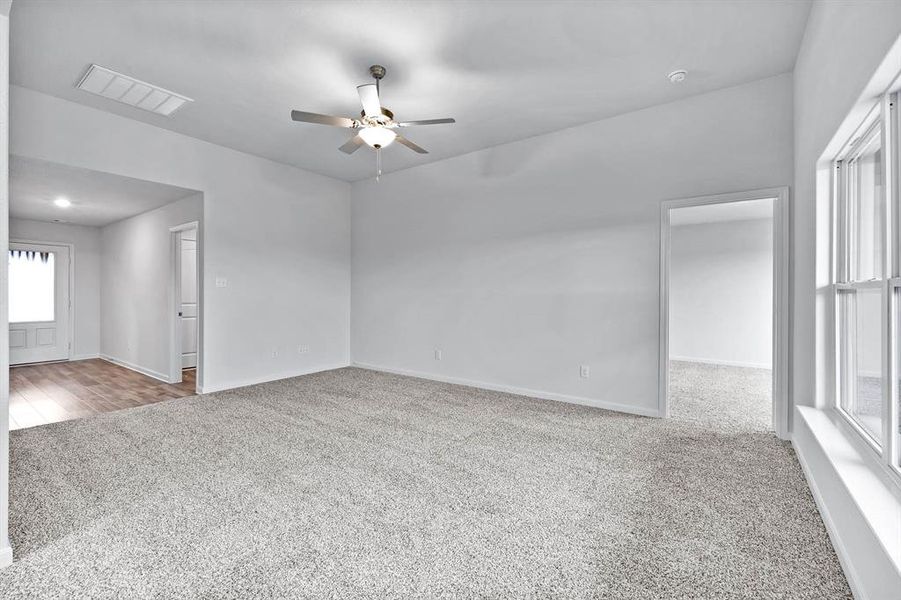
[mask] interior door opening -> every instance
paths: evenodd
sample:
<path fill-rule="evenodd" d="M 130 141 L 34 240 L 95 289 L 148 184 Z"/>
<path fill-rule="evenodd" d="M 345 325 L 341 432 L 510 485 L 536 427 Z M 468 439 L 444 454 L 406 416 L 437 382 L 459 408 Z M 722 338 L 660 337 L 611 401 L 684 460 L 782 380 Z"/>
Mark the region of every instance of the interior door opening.
<path fill-rule="evenodd" d="M 172 247 L 171 276 L 172 283 L 173 319 L 170 370 L 169 378 L 172 383 L 193 381 L 197 391 L 200 387 L 197 371 L 200 360 L 200 353 L 198 341 L 200 317 L 199 310 L 201 290 L 199 275 L 199 264 L 200 242 L 198 223 L 192 222 L 170 228 Z"/>
<path fill-rule="evenodd" d="M 774 432 L 786 438 L 789 425 L 785 382 L 787 329 L 785 303 L 786 277 L 785 250 L 787 246 L 785 222 L 787 191 L 780 189 L 674 201 L 664 204 L 661 227 L 661 402 L 663 415 L 713 422 L 728 427 Z"/>

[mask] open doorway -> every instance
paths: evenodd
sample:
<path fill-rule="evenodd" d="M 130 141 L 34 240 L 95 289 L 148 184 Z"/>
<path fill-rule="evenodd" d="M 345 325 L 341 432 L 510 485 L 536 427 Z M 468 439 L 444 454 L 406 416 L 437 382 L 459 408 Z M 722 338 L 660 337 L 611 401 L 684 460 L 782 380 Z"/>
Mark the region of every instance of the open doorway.
<path fill-rule="evenodd" d="M 170 323 L 171 337 L 169 379 L 173 383 L 188 382 L 194 385 L 195 392 L 200 389 L 197 377 L 197 369 L 200 358 L 200 349 L 198 344 L 200 325 L 200 297 L 202 292 L 199 280 L 200 245 L 199 224 L 197 221 L 170 227 L 171 246 L 170 277 L 171 294 Z"/>
<path fill-rule="evenodd" d="M 193 395 L 202 383 L 202 337 L 199 326 L 202 316 L 201 274 L 203 193 L 193 190 L 19 156 L 10 156 L 10 245 L 8 255 L 10 319 L 10 429 L 19 429 Z M 185 323 L 178 328 L 169 327 L 176 266 L 179 274 L 178 288 L 185 288 L 178 309 L 185 314 Z M 173 235 L 178 237 L 180 258 L 177 262 L 171 254 Z M 169 367 L 173 362 L 179 366 L 174 374 Z"/>
<path fill-rule="evenodd" d="M 787 283 L 786 240 L 787 190 L 777 189 L 664 202 L 661 223 L 661 414 L 740 424 L 772 431 L 784 438 L 788 435 L 789 421 L 786 380 L 787 360 Z"/>

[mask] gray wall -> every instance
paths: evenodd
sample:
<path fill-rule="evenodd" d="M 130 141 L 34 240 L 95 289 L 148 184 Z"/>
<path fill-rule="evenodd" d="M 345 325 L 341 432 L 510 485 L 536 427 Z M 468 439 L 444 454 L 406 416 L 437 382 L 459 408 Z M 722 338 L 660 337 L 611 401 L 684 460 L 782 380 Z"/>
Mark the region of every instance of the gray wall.
<path fill-rule="evenodd" d="M 201 222 L 203 215 L 203 194 L 195 194 L 171 204 L 109 225 L 102 228 L 101 319 L 101 354 L 105 357 L 164 379 L 168 379 L 170 359 L 170 301 L 169 292 L 171 248 L 170 227 L 196 221 Z"/>
<path fill-rule="evenodd" d="M 204 192 L 204 320 L 203 391 L 210 391 L 344 365 L 349 361 L 350 257 L 350 184 L 181 135 L 170 131 L 12 85 L 10 146 L 16 155 L 183 187 Z M 217 277 L 227 279 L 227 287 L 215 287 Z M 305 354 L 298 351 L 301 344 L 310 348 Z"/>
<path fill-rule="evenodd" d="M 772 368 L 772 331 L 773 219 L 751 220 L 692 224 L 673 227 L 671 233 L 670 290 L 670 359 L 762 368 Z"/>
<path fill-rule="evenodd" d="M 369 180 L 353 184 L 352 351 L 355 362 L 425 375 L 538 392 L 632 411 L 657 414 L 659 212 L 661 200 L 785 185 L 792 181 L 792 83 L 787 74 L 386 175 L 379 184 Z M 591 367 L 590 379 L 579 378 L 582 363 Z M 443 350 L 441 362 L 432 358 L 435 347 Z"/>

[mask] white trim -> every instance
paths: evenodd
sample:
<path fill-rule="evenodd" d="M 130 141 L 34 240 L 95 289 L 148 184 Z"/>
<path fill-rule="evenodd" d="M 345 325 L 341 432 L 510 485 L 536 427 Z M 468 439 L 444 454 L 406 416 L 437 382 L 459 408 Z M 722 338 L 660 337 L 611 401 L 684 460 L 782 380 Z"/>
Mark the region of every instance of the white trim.
<path fill-rule="evenodd" d="M 181 232 L 192 230 L 196 231 L 196 270 L 195 275 L 197 282 L 197 350 L 195 391 L 201 392 L 203 380 L 203 369 L 202 364 L 203 350 L 203 248 L 201 226 L 199 221 L 191 221 L 170 228 L 169 285 L 169 372 L 166 379 L 170 383 L 180 383 L 182 379 L 182 348 L 178 314 L 180 306 L 181 274 Z"/>
<path fill-rule="evenodd" d="M 287 379 L 322 372 L 334 370 L 350 366 L 347 362 L 330 364 L 261 376 L 233 380 L 222 382 L 196 390 L 200 394 L 205 394 L 229 390 L 254 385 Z"/>
<path fill-rule="evenodd" d="M 860 579 L 851 557 L 841 537 L 830 512 L 828 505 L 816 482 L 804 452 L 797 442 L 793 439 L 792 444 L 816 506 L 825 526 L 829 538 L 855 599 L 860 600 L 866 600 L 867 597 L 861 588 L 859 581 Z"/>
<path fill-rule="evenodd" d="M 413 377 L 493 391 L 498 391 L 533 398 L 556 401 L 598 408 L 641 416 L 654 417 L 660 416 L 656 409 L 639 407 L 616 403 L 598 399 L 562 394 L 512 386 L 502 385 L 456 377 L 445 376 L 431 373 L 404 369 L 399 369 L 352 361 L 351 366 L 364 369 Z"/>
<path fill-rule="evenodd" d="M 663 201 L 660 208 L 659 326 L 658 379 L 658 412 L 663 417 L 669 417 L 668 388 L 669 364 L 669 278 L 670 256 L 670 209 L 774 198 L 773 221 L 773 308 L 772 312 L 773 330 L 772 364 L 773 376 L 772 392 L 773 410 L 773 428 L 780 438 L 789 439 L 791 431 L 791 402 L 789 397 L 790 355 L 790 306 L 789 302 L 790 196 L 788 186 Z"/>
<path fill-rule="evenodd" d="M 99 353 L 90 353 L 88 354 L 82 354 L 71 356 L 69 359 L 70 362 L 86 360 L 95 359 L 101 358 Z"/>
<path fill-rule="evenodd" d="M 694 357 L 674 356 L 670 356 L 668 360 L 674 361 L 698 363 L 703 364 L 729 366 L 760 369 L 771 369 L 773 365 L 769 364 L 726 360 Z"/>
<path fill-rule="evenodd" d="M 167 375 L 141 366 L 136 364 L 101 353 L 98 358 L 114 364 L 137 372 L 161 381 L 165 383 L 169 383 L 169 379 Z"/>
<path fill-rule="evenodd" d="M 9 566 L 13 563 L 13 551 L 11 545 L 7 539 L 4 544 L 0 545 L 0 569 Z"/>
<path fill-rule="evenodd" d="M 880 463 L 857 433 L 850 428 L 847 421 L 835 414 L 836 410 L 824 410 L 802 406 L 797 408 L 796 430 L 791 442 L 854 596 L 859 600 L 896 598 L 883 595 L 886 590 L 901 589 L 901 539 L 892 534 L 901 530 L 901 498 L 896 494 L 892 474 Z"/>

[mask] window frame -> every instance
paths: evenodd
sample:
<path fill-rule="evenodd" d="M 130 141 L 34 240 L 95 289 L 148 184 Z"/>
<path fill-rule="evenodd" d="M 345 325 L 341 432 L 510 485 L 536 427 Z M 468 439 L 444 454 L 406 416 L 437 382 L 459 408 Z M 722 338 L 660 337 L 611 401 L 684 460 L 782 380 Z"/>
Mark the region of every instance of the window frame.
<path fill-rule="evenodd" d="M 901 434 L 898 430 L 901 408 L 899 400 L 901 368 L 901 259 L 901 200 L 899 196 L 899 143 L 901 132 L 897 107 L 899 93 L 888 93 L 877 101 L 833 161 L 832 203 L 832 245 L 831 292 L 833 334 L 833 387 L 832 410 L 840 416 L 840 420 L 850 427 L 896 478 L 901 482 Z M 842 294 L 880 288 L 882 317 L 881 344 L 882 439 L 881 445 L 841 404 L 849 383 L 844 378 L 843 362 L 849 355 L 853 361 L 856 357 L 852 336 L 847 335 L 848 323 L 843 321 Z M 881 277 L 865 280 L 854 280 L 859 262 L 856 239 L 857 232 L 856 209 L 849 200 L 853 184 L 847 166 L 857 159 L 872 141 L 874 135 L 880 135 L 882 158 L 882 226 Z"/>

